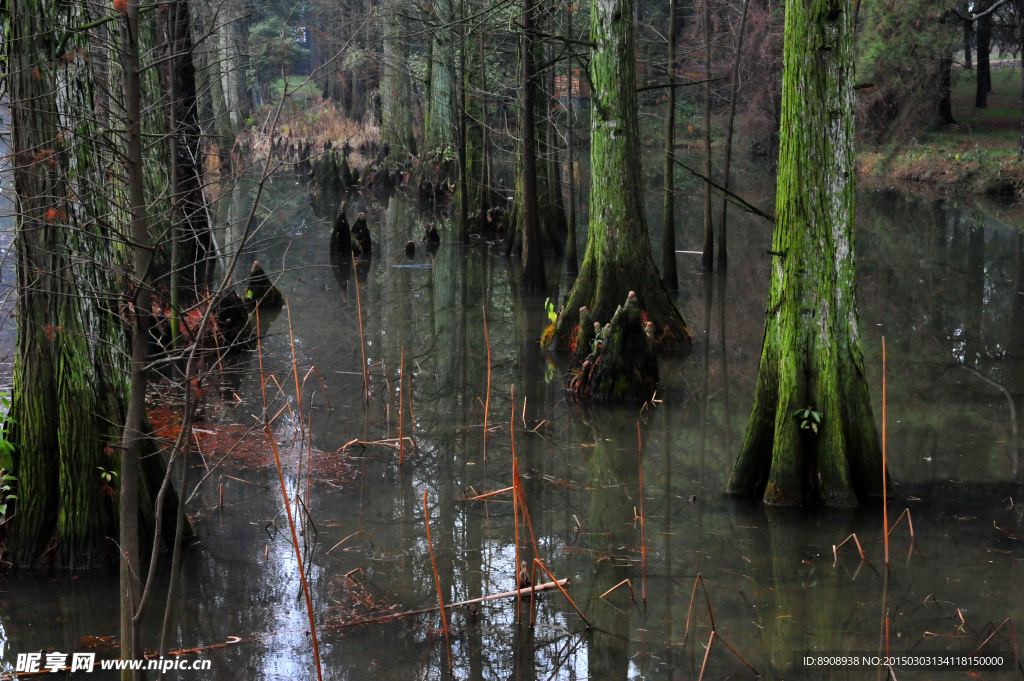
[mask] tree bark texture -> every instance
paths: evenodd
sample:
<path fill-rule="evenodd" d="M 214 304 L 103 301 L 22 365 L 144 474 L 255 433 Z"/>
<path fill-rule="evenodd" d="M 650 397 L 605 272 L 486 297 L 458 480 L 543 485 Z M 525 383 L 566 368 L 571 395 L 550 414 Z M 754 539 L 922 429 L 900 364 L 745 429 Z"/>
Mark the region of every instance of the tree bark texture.
<path fill-rule="evenodd" d="M 651 250 L 644 210 L 636 90 L 633 11 L 635 0 L 593 0 L 591 7 L 591 40 L 595 45 L 591 62 L 591 80 L 593 84 L 591 121 L 591 159 L 592 173 L 588 243 L 580 273 L 556 321 L 552 342 L 562 347 L 573 347 L 579 322 L 579 310 L 586 305 L 592 318 L 603 325 L 609 322 L 630 291 L 635 291 L 644 318 L 654 323 L 654 339 L 660 349 L 688 350 L 692 343 L 687 324 L 671 300 L 658 272 Z"/>
<path fill-rule="evenodd" d="M 432 28 L 431 66 L 429 95 L 430 101 L 425 127 L 425 159 L 428 164 L 434 165 L 454 157 L 458 123 L 455 96 L 455 70 L 452 26 L 455 20 L 452 0 L 434 0 L 433 5 L 435 24 Z"/>
<path fill-rule="evenodd" d="M 17 315 L 18 324 L 10 427 L 19 500 L 8 538 L 8 554 L 15 564 L 84 568 L 100 566 L 117 555 L 107 537 L 118 537 L 119 502 L 114 487 L 101 481 L 97 468 L 118 473 L 122 463 L 118 442 L 127 407 L 129 366 L 117 348 L 129 345 L 121 317 L 130 313 L 118 295 L 125 288 L 119 273 L 133 256 L 123 245 L 125 180 L 119 154 L 124 150 L 119 138 L 104 138 L 99 128 L 119 115 L 118 81 L 122 72 L 106 50 L 117 34 L 106 26 L 71 34 L 59 55 L 50 36 L 96 20 L 86 5 L 45 0 L 13 0 L 4 19 L 10 39 L 4 42 L 11 105 L 13 168 L 17 206 L 14 249 L 18 282 Z M 162 481 L 164 466 L 160 456 L 146 457 L 138 494 L 139 522 L 152 526 L 153 510 L 150 495 Z M 164 517 L 172 523 L 178 497 L 170 494 Z M 152 116 L 147 132 L 161 132 L 162 118 Z M 150 187 L 166 186 L 166 178 L 155 170 Z M 154 148 L 156 168 L 165 168 L 159 149 Z M 147 84 L 155 92 L 155 71 L 149 71 Z"/>
<path fill-rule="evenodd" d="M 854 263 L 854 179 L 853 0 L 838 0 L 827 6 L 814 0 L 795 0 L 786 7 L 780 155 L 771 271 L 764 340 L 754 404 L 746 436 L 728 485 L 728 492 L 747 495 L 761 494 L 768 505 L 800 505 L 808 497 L 832 506 L 851 506 L 882 491 L 881 455 L 873 418 L 860 345 Z M 795 412 L 808 407 L 822 415 L 816 431 L 803 427 Z"/>
<path fill-rule="evenodd" d="M 704 176 L 711 179 L 712 173 L 711 123 L 711 53 L 712 49 L 711 38 L 711 21 L 710 0 L 703 0 L 703 28 L 705 68 L 704 73 L 703 131 L 704 143 Z M 704 233 L 702 264 L 703 271 L 712 271 L 714 267 L 714 237 L 712 199 L 712 187 L 709 181 L 704 181 L 703 217 Z"/>
<path fill-rule="evenodd" d="M 567 212 L 567 240 L 565 256 L 566 270 L 569 275 L 574 276 L 578 274 L 578 263 L 576 221 L 576 195 L 574 145 L 574 124 L 573 81 L 574 77 L 572 61 L 572 51 L 568 49 L 566 71 L 567 76 L 566 115 Z M 566 13 L 567 31 L 568 37 L 573 38 L 573 27 L 572 20 L 574 7 L 567 7 Z"/>
<path fill-rule="evenodd" d="M 668 40 L 667 75 L 668 90 L 667 95 L 668 99 L 665 132 L 664 187 L 663 231 L 663 250 L 662 281 L 668 290 L 678 290 L 677 257 L 675 239 L 675 204 L 676 200 L 674 187 L 675 163 L 673 158 L 675 147 L 676 88 L 674 87 L 676 67 L 676 19 L 677 5 L 676 0 L 670 0 L 667 32 Z"/>
<path fill-rule="evenodd" d="M 399 167 L 406 167 L 411 156 L 416 154 L 411 95 L 411 83 L 409 75 L 409 42 L 405 6 L 397 0 L 386 0 L 385 5 L 382 76 L 380 91 L 383 123 L 381 129 L 381 141 L 390 146 L 390 160 Z"/>

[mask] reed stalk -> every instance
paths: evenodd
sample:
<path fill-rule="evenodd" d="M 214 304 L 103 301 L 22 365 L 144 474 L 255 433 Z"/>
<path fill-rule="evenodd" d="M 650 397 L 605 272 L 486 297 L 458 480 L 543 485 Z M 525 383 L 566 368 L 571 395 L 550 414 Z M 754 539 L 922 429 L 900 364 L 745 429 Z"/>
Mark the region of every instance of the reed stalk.
<path fill-rule="evenodd" d="M 646 551 L 644 509 L 643 467 L 643 458 L 642 441 L 640 427 L 640 423 L 637 421 L 638 447 L 639 471 L 639 494 L 641 541 L 642 567 L 642 601 L 646 603 Z"/>
<path fill-rule="evenodd" d="M 370 384 L 368 371 L 366 363 L 365 340 L 362 311 L 361 310 L 361 297 L 358 278 L 356 275 L 354 282 L 357 295 L 357 303 L 362 359 L 362 370 L 364 379 L 363 392 L 364 404 L 368 407 L 370 392 Z M 354 253 L 351 254 L 353 269 L 355 271 L 355 260 Z"/>
<path fill-rule="evenodd" d="M 889 543 L 888 539 L 889 531 L 887 508 L 887 461 L 886 438 L 887 414 L 886 373 L 886 349 L 885 338 L 883 335 L 882 343 L 882 433 L 883 501 L 884 548 L 885 558 L 885 564 L 889 565 Z"/>
<path fill-rule="evenodd" d="M 436 564 L 430 533 L 429 518 L 427 500 L 427 491 L 423 490 L 423 498 L 424 514 L 427 538 L 437 592 L 444 634 L 446 643 L 449 667 L 450 671 L 453 666 L 451 652 L 451 647 L 443 597 Z"/>

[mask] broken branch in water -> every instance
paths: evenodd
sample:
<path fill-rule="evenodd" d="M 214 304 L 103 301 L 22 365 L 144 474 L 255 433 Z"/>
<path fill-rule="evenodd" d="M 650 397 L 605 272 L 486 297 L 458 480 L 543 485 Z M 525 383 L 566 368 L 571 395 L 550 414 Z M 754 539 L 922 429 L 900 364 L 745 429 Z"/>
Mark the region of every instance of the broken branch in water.
<path fill-rule="evenodd" d="M 1008 624 L 1011 632 L 1011 638 L 1013 643 L 1015 656 L 1015 661 L 1018 667 L 1024 672 L 1024 667 L 1021 667 L 1018 645 L 1012 623 L 1010 618 L 1006 618 L 982 643 L 974 652 L 975 655 L 983 649 L 989 642 L 1002 628 Z"/>
<path fill-rule="evenodd" d="M 538 557 L 534 559 L 535 564 L 541 568 L 549 577 L 566 598 L 586 624 L 588 629 L 594 628 L 580 609 L 571 598 L 559 582 Z M 569 580 L 563 580 L 563 582 L 567 582 Z"/>
<path fill-rule="evenodd" d="M 467 497 L 455 499 L 454 501 L 475 501 L 482 500 L 507 492 L 512 491 L 514 487 L 507 487 L 501 489 L 481 494 L 471 497 Z"/>
<path fill-rule="evenodd" d="M 570 579 L 566 578 L 555 582 L 544 583 L 535 587 L 528 587 L 517 590 L 509 591 L 468 600 L 446 604 L 445 608 L 450 609 L 472 605 L 494 600 L 514 597 L 518 594 L 530 595 L 530 593 L 547 591 L 570 583 Z M 340 625 L 345 627 L 359 625 L 383 622 L 395 619 L 437 611 L 439 607 L 434 607 L 399 613 L 391 613 L 376 617 L 347 622 Z"/>
<path fill-rule="evenodd" d="M 708 593 L 703 579 L 701 573 L 698 573 L 695 579 L 694 585 L 688 610 L 687 618 L 684 636 L 688 636 L 689 627 L 693 604 L 696 593 L 697 584 L 699 582 L 703 590 L 711 624 L 712 631 L 715 632 L 715 623 Z"/>
<path fill-rule="evenodd" d="M 845 539 L 838 545 L 833 545 L 834 565 L 838 561 L 837 550 L 840 548 L 852 538 L 854 541 L 860 554 L 861 559 L 863 562 L 867 562 L 863 551 L 856 534 L 854 533 Z"/>
<path fill-rule="evenodd" d="M 908 522 L 911 540 L 913 543 L 914 539 L 914 533 L 912 521 L 909 508 L 906 508 L 903 512 L 888 530 L 889 535 L 897 526 L 904 516 L 906 516 Z"/>
<path fill-rule="evenodd" d="M 630 593 L 630 597 L 635 601 L 635 597 L 631 583 L 630 579 L 625 579 L 619 583 L 609 589 L 598 597 L 603 600 L 606 596 L 620 587 L 624 584 L 628 585 Z"/>
<path fill-rule="evenodd" d="M 349 535 L 340 541 L 325 553 L 329 555 L 329 554 L 340 546 L 349 539 L 350 539 L 360 534 L 364 534 L 367 538 L 368 543 L 369 542 L 371 551 L 373 548 L 373 543 L 372 538 L 370 534 L 364 530 L 357 530 L 357 531 Z"/>

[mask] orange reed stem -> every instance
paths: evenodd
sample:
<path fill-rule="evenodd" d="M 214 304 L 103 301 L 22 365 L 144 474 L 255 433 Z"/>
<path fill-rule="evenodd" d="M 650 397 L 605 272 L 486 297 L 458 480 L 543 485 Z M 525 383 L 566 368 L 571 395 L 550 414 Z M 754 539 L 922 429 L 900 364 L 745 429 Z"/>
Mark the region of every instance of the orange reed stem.
<path fill-rule="evenodd" d="M 449 670 L 453 666 L 452 662 L 451 651 L 447 621 L 440 582 L 439 580 L 430 532 L 428 508 L 427 503 L 427 491 L 423 490 L 423 496 L 424 512 L 427 540 L 430 553 L 441 615 L 444 634 L 446 642 L 449 666 Z"/>
<path fill-rule="evenodd" d="M 888 536 L 889 532 L 887 508 L 887 461 L 886 438 L 887 414 L 886 373 L 886 349 L 885 338 L 883 335 L 882 340 L 882 429 L 883 479 L 883 518 L 885 538 L 884 548 L 885 554 L 885 564 L 889 565 L 889 545 Z"/>
<path fill-rule="evenodd" d="M 646 602 L 646 549 L 645 532 L 644 509 L 643 467 L 643 460 L 642 441 L 640 427 L 640 423 L 637 422 L 638 445 L 639 461 L 639 497 L 641 536 L 642 568 L 642 601 Z"/>
<path fill-rule="evenodd" d="M 368 405 L 370 390 L 369 376 L 366 362 L 365 345 L 365 341 L 362 312 L 361 311 L 361 297 L 358 279 L 358 274 L 354 279 L 355 287 L 357 295 L 357 306 L 359 323 L 362 358 L 362 369 L 364 378 L 363 395 L 366 404 Z M 350 254 L 354 271 L 355 269 L 355 263 L 354 252 Z"/>

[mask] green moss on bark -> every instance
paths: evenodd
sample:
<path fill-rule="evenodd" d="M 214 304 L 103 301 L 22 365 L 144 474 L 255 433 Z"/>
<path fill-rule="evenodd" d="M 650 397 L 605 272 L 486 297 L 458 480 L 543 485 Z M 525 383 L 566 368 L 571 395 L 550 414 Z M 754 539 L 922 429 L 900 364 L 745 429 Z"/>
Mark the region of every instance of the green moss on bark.
<path fill-rule="evenodd" d="M 782 116 L 776 218 L 765 333 L 754 405 L 746 437 L 728 485 L 728 492 L 747 495 L 762 494 L 766 504 L 797 505 L 809 500 L 836 506 L 853 506 L 868 496 L 882 493 L 881 460 L 860 348 L 854 264 L 854 181 L 853 0 L 837 0 L 828 4 L 810 0 L 797 0 L 786 7 Z M 817 432 L 803 429 L 793 412 L 810 407 L 823 415 Z"/>
<path fill-rule="evenodd" d="M 578 324 L 579 308 L 586 306 L 594 320 L 604 324 L 609 322 L 617 307 L 630 291 L 635 291 L 640 309 L 653 326 L 655 340 L 659 349 L 688 351 L 692 343 L 687 324 L 670 298 L 662 282 L 652 255 L 644 209 L 636 94 L 634 31 L 633 21 L 635 0 L 594 0 L 591 5 L 591 41 L 596 45 L 591 62 L 592 93 L 590 222 L 586 253 L 579 274 L 556 323 L 553 345 L 567 347 Z"/>

